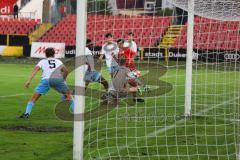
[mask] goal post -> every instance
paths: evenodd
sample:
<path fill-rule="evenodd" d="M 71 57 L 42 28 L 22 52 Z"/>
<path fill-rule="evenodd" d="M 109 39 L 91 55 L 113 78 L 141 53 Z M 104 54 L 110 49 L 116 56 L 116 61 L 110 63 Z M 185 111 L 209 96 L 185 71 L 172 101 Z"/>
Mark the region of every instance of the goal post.
<path fill-rule="evenodd" d="M 84 93 L 85 83 L 83 78 L 84 76 L 84 66 L 80 66 L 81 60 L 84 55 L 85 55 L 86 35 L 87 14 L 87 0 L 77 0 L 77 14 L 76 19 L 77 17 L 76 24 L 76 54 L 75 67 L 76 65 L 75 74 L 75 93 Z M 84 132 L 84 119 L 78 116 L 83 116 L 84 112 L 85 104 L 85 98 L 84 94 L 76 94 L 74 97 L 74 120 L 73 151 L 73 160 L 83 160 L 83 152 Z"/>
<path fill-rule="evenodd" d="M 194 0 L 188 0 L 188 10 L 187 35 L 187 51 L 186 66 L 186 70 L 185 87 L 185 108 L 184 115 L 186 116 L 190 116 L 191 114 L 191 107 L 192 89 L 192 70 L 193 52 L 193 45 L 194 21 Z"/>
<path fill-rule="evenodd" d="M 93 82 L 88 85 L 85 96 L 81 95 L 75 95 L 75 116 L 85 112 L 86 121 L 74 121 L 73 160 L 92 159 L 196 159 L 202 160 L 207 159 L 235 159 L 239 157 L 239 133 L 240 65 L 240 37 L 239 33 L 240 23 L 236 6 L 240 4 L 238 1 L 230 0 L 225 5 L 225 0 L 166 0 L 168 8 L 160 5 L 151 0 L 144 0 L 147 4 L 141 3 L 137 0 L 77 0 L 76 67 L 80 56 L 84 55 L 86 37 L 93 42 L 92 51 L 97 61 L 103 45 L 109 41 L 115 42 L 104 48 L 108 51 L 116 47 L 117 40 L 129 42 L 135 41 L 140 55 L 135 57 L 134 61 L 142 83 L 137 94 L 120 99 L 116 105 L 109 105 L 103 102 L 104 96 L 109 96 L 102 84 Z M 101 73 L 105 80 L 111 83 L 111 76 L 108 65 L 103 58 L 102 64 L 95 63 L 96 71 Z M 83 67 L 78 67 L 75 72 L 75 84 L 77 88 L 84 86 L 83 75 Z M 70 15 L 66 22 L 74 25 L 75 15 Z M 134 101 L 135 95 L 145 100 L 143 103 Z M 175 7 L 181 9 L 175 12 Z M 105 36 L 112 34 L 109 39 Z M 176 14 L 178 11 L 184 15 Z M 191 119 L 185 120 L 190 115 Z"/>

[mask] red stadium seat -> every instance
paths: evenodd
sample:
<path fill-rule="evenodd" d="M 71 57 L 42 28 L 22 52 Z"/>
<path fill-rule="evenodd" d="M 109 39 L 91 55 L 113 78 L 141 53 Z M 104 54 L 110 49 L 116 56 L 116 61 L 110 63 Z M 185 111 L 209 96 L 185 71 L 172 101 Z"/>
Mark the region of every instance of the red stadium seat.
<path fill-rule="evenodd" d="M 195 17 L 194 34 L 194 48 L 199 49 L 212 49 L 233 50 L 240 49 L 236 42 L 237 42 L 238 27 L 240 24 L 240 22 L 224 22 L 215 20 L 211 20 L 206 18 L 199 17 Z M 184 27 L 181 32 L 181 38 L 177 38 L 174 43 L 173 47 L 177 47 L 177 44 L 179 44 L 179 41 L 184 41 L 183 37 L 182 36 L 186 35 L 187 30 L 187 26 L 184 26 Z M 186 46 L 186 42 L 185 41 L 184 46 Z"/>
<path fill-rule="evenodd" d="M 139 45 L 149 46 L 153 46 L 161 37 L 164 31 L 169 26 L 172 19 L 171 17 L 158 17 L 154 18 L 147 16 L 137 16 L 133 17 L 127 16 L 122 16 L 100 15 L 90 15 L 89 13 L 88 18 L 87 31 L 87 36 L 93 40 L 96 45 L 102 45 L 104 41 L 104 35 L 109 32 L 114 34 L 114 39 L 122 38 L 126 38 L 128 32 L 133 31 L 135 35 L 135 39 Z M 67 15 L 58 23 L 47 33 L 43 37 L 38 40 L 41 41 L 45 41 L 46 39 L 49 41 L 56 40 L 64 42 L 68 45 L 75 45 L 76 19 L 76 15 Z M 144 37 L 146 39 L 141 39 Z M 63 37 L 67 37 L 66 39 Z"/>

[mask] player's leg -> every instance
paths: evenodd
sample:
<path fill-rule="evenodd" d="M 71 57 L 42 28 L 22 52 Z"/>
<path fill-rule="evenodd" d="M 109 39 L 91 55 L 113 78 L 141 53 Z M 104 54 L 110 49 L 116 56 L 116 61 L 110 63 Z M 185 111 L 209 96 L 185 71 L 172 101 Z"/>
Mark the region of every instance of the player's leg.
<path fill-rule="evenodd" d="M 108 70 L 111 76 L 111 79 L 113 78 L 114 74 L 115 73 L 119 70 L 119 66 L 110 66 L 112 67 L 108 67 Z M 113 84 L 112 80 L 110 80 L 108 84 L 108 91 L 114 90 Z"/>
<path fill-rule="evenodd" d="M 37 87 L 36 87 L 35 91 L 28 102 L 26 106 L 25 112 L 19 117 L 22 118 L 29 118 L 29 117 L 31 113 L 32 109 L 37 101 L 41 96 L 42 95 L 46 94 L 49 90 L 50 89 L 48 80 L 41 80 Z"/>
<path fill-rule="evenodd" d="M 107 80 L 105 80 L 101 74 L 102 73 L 100 73 L 97 71 L 87 71 L 84 78 L 85 82 L 85 88 L 87 88 L 89 84 L 89 83 L 93 82 L 97 82 L 102 84 L 107 92 L 109 86 Z"/>
<path fill-rule="evenodd" d="M 101 97 L 102 101 L 101 104 L 108 105 L 117 105 L 119 100 L 119 95 L 116 91 L 112 90 L 108 91 L 105 95 Z"/>
<path fill-rule="evenodd" d="M 73 97 L 71 91 L 67 86 L 66 82 L 61 78 L 57 79 L 51 79 L 50 82 L 50 87 L 54 88 L 56 90 L 63 95 L 64 95 L 64 98 L 66 99 L 62 99 L 68 101 L 70 106 L 71 111 L 74 111 L 74 104 Z"/>
<path fill-rule="evenodd" d="M 25 112 L 19 117 L 22 118 L 29 118 L 29 117 L 31 113 L 32 109 L 34 106 L 37 100 L 40 98 L 41 94 L 40 94 L 36 92 L 34 93 L 33 94 L 28 102 L 26 106 Z"/>
<path fill-rule="evenodd" d="M 101 75 L 99 82 L 100 83 L 103 85 L 105 90 L 108 91 L 109 85 L 107 80 L 102 76 Z"/>
<path fill-rule="evenodd" d="M 130 91 L 132 93 L 133 97 L 133 101 L 138 102 L 144 102 L 144 99 L 140 98 L 137 98 L 138 84 L 138 82 L 134 79 L 130 79 L 129 81 L 128 79 L 128 84 L 131 86 Z"/>
<path fill-rule="evenodd" d="M 119 70 L 119 66 L 117 65 L 115 66 L 108 67 L 108 70 L 111 76 L 112 78 L 114 74 L 114 73 Z"/>
<path fill-rule="evenodd" d="M 92 80 L 92 72 L 90 71 L 86 71 L 84 76 L 85 86 L 85 91 Z"/>

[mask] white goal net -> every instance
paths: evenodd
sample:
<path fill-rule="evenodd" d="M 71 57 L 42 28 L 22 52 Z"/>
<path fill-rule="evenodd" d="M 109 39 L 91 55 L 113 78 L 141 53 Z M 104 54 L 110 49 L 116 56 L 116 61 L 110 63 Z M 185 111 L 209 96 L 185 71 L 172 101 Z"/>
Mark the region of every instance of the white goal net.
<path fill-rule="evenodd" d="M 87 37 L 94 43 L 90 48 L 98 61 L 101 50 L 107 49 L 108 54 L 126 54 L 133 59 L 137 70 L 141 72 L 137 95 L 130 92 L 126 98 L 119 98 L 118 103 L 103 103 L 102 97 L 106 92 L 100 83 L 90 83 L 86 90 L 85 107 L 84 159 L 126 159 L 171 160 L 182 159 L 195 160 L 227 160 L 239 158 L 240 106 L 240 2 L 236 0 L 195 0 L 194 6 L 194 19 L 192 23 L 188 18 L 189 0 L 169 0 L 166 6 L 166 1 L 146 0 L 88 0 L 87 29 Z M 95 63 L 96 70 L 100 72 L 110 85 L 115 83 L 109 72 L 108 56 L 104 56 L 102 63 L 99 61 Z M 134 50 L 133 46 L 115 46 L 116 41 L 120 42 L 124 41 L 131 45 L 134 40 L 138 48 L 136 56 L 131 56 L 127 49 Z M 190 108 L 191 116 L 185 117 L 184 112 L 186 106 L 185 102 L 186 98 L 191 100 Z M 76 21 L 76 15 L 67 15 L 64 20 L 71 24 Z M 186 83 L 186 71 L 192 68 L 190 85 Z M 193 37 L 187 35 L 189 25 L 193 25 Z M 192 55 L 191 66 L 187 66 L 187 53 Z M 191 87 L 190 97 L 186 97 L 186 84 Z M 135 102 L 136 97 L 146 102 Z M 187 42 L 193 41 L 193 45 L 189 48 Z M 109 48 L 102 47 L 107 41 Z M 128 82 L 128 89 L 134 86 Z M 115 48 L 119 48 L 119 52 L 115 53 Z"/>

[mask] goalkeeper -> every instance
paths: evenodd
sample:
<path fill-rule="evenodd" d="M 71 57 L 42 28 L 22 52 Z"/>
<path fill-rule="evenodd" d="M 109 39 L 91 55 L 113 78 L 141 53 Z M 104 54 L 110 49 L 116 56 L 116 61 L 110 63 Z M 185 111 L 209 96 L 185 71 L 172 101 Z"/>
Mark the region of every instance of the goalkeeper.
<path fill-rule="evenodd" d="M 126 59 L 122 57 L 117 60 L 117 61 L 119 65 L 119 70 L 113 73 L 112 82 L 114 90 L 110 90 L 107 94 L 105 101 L 107 101 L 109 103 L 113 102 L 114 104 L 118 102 L 120 98 L 125 98 L 130 94 L 134 95 L 133 96 L 133 101 L 136 102 L 144 102 L 144 99 L 138 98 L 136 96 L 137 90 L 138 92 L 138 87 L 136 86 L 128 85 L 128 80 L 133 78 L 130 69 L 125 66 L 126 60 Z"/>

